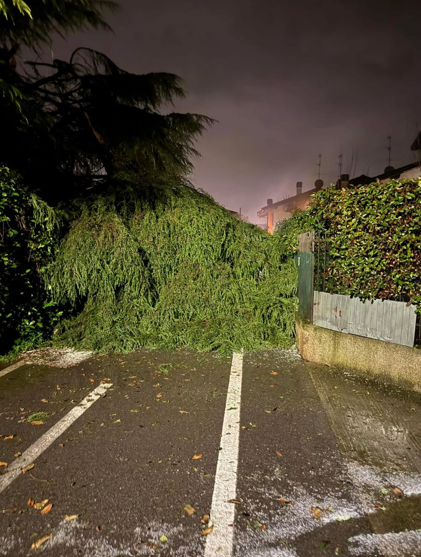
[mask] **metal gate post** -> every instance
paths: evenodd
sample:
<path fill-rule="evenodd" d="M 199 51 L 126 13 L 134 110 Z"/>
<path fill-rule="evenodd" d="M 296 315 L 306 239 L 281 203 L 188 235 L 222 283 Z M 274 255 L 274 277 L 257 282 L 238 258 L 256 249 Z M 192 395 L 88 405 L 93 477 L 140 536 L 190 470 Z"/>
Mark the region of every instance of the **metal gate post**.
<path fill-rule="evenodd" d="M 314 231 L 298 235 L 299 245 L 299 249 L 295 256 L 295 260 L 298 270 L 298 289 L 297 293 L 299 300 L 299 313 L 301 318 L 306 321 L 312 323 L 313 317 L 314 291 L 314 242 L 315 236 Z"/>

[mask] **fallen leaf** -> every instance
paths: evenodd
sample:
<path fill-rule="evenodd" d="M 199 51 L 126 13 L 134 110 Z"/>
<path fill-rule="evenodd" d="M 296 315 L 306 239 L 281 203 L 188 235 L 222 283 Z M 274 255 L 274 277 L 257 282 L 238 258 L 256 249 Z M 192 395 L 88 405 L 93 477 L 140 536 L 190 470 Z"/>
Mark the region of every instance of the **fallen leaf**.
<path fill-rule="evenodd" d="M 32 470 L 35 466 L 35 464 L 33 463 L 31 464 L 30 464 L 22 469 L 22 473 L 24 474 L 30 470 Z"/>
<path fill-rule="evenodd" d="M 114 424 L 121 423 L 121 419 L 118 419 L 113 422 Z"/>
<path fill-rule="evenodd" d="M 9 440 L 14 438 L 15 437 L 14 433 L 13 435 L 6 436 L 5 435 L 4 440 Z"/>
<path fill-rule="evenodd" d="M 45 506 L 41 512 L 42 515 L 44 515 L 50 512 L 53 506 L 52 503 L 49 503 L 49 504 Z"/>
<path fill-rule="evenodd" d="M 72 515 L 65 515 L 65 517 L 64 517 L 66 521 L 69 521 L 74 520 L 78 518 L 78 515 L 76 514 Z"/>
<path fill-rule="evenodd" d="M 159 537 L 161 538 L 159 538 L 161 543 L 166 543 L 168 540 L 167 536 L 165 536 L 164 534 Z"/>
<path fill-rule="evenodd" d="M 275 453 L 278 457 L 282 457 L 282 453 L 280 451 L 276 450 Z"/>
<path fill-rule="evenodd" d="M 44 398 L 45 399 L 41 399 L 41 402 L 46 403 L 48 403 L 48 400 Z"/>
<path fill-rule="evenodd" d="M 279 501 L 284 504 L 288 504 L 292 505 L 293 503 L 293 501 L 292 500 L 288 500 L 284 498 L 279 498 Z"/>
<path fill-rule="evenodd" d="M 94 379 L 90 378 L 89 381 L 89 382 L 94 383 Z"/>
<path fill-rule="evenodd" d="M 18 452 L 14 454 L 14 457 L 17 458 L 21 456 L 22 454 L 22 453 L 18 451 Z"/>
<path fill-rule="evenodd" d="M 393 487 L 393 492 L 400 497 L 402 497 L 404 494 L 402 490 L 400 488 L 396 487 L 394 489 Z"/>
<path fill-rule="evenodd" d="M 34 550 L 38 549 L 39 547 L 47 541 L 52 538 L 52 535 L 50 534 L 39 539 L 31 545 L 31 549 Z"/>
<path fill-rule="evenodd" d="M 208 523 L 210 519 L 210 515 L 209 514 L 205 514 L 201 520 L 201 521 L 203 524 L 207 524 Z"/>
<path fill-rule="evenodd" d="M 31 421 L 29 422 L 33 425 L 39 426 L 37 425 L 43 425 L 44 423 L 45 422 L 41 421 L 35 420 L 37 421 Z"/>
<path fill-rule="evenodd" d="M 156 398 L 162 398 L 162 393 L 158 393 L 156 396 Z"/>
<path fill-rule="evenodd" d="M 184 511 L 190 516 L 192 516 L 196 511 L 191 505 L 187 504 L 184 507 Z"/>
<path fill-rule="evenodd" d="M 311 507 L 311 511 L 314 517 L 314 518 L 318 519 L 321 518 L 322 514 L 322 510 L 318 507 Z"/>
<path fill-rule="evenodd" d="M 182 414 L 190 414 L 190 412 L 182 410 L 178 411 Z"/>
<path fill-rule="evenodd" d="M 0 467 L 6 467 L 9 465 L 5 462 L 1 462 L 0 460 Z"/>
<path fill-rule="evenodd" d="M 203 530 L 202 530 L 201 534 L 202 536 L 206 536 L 210 534 L 213 530 L 213 525 L 212 525 L 208 527 Z"/>
<path fill-rule="evenodd" d="M 234 499 L 232 499 L 228 501 L 228 503 L 232 503 L 238 505 L 242 503 L 240 500 Z"/>
<path fill-rule="evenodd" d="M 197 460 L 202 458 L 203 456 L 203 454 L 195 454 L 192 458 L 193 460 Z"/>
<path fill-rule="evenodd" d="M 161 549 L 159 548 L 161 547 L 156 544 L 152 542 L 151 542 L 147 541 L 149 542 L 144 542 L 145 545 L 150 548 L 156 551 L 156 550 Z"/>
<path fill-rule="evenodd" d="M 30 498 L 27 503 L 28 506 L 33 507 L 34 507 L 35 501 L 31 498 Z"/>
<path fill-rule="evenodd" d="M 278 375 L 278 372 L 272 371 L 271 370 L 270 374 L 275 376 Z"/>
<path fill-rule="evenodd" d="M 47 504 L 49 500 L 47 499 L 44 500 L 38 503 L 36 503 L 32 506 L 37 510 L 39 510 L 41 509 Z"/>
<path fill-rule="evenodd" d="M 266 530 L 266 524 L 262 523 L 261 525 L 260 523 L 259 529 L 263 531 Z"/>

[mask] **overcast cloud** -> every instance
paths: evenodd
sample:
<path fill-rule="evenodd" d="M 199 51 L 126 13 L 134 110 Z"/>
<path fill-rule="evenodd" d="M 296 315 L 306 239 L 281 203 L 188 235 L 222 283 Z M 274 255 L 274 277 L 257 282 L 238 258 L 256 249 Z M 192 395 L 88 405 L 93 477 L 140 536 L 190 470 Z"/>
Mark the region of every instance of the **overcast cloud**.
<path fill-rule="evenodd" d="M 55 43 L 54 56 L 66 58 L 76 46 L 86 46 L 103 51 L 125 69 L 138 73 L 165 71 L 181 75 L 189 94 L 186 100 L 177 103 L 177 110 L 203 113 L 220 121 L 197 143 L 203 158 L 196 162 L 195 185 L 211 193 L 216 200 L 231 209 L 241 210 L 258 223 L 256 213 L 269 196 L 277 200 L 294 193 L 296 181 L 304 181 L 304 190 L 312 188 L 317 175 L 318 154 L 322 154 L 322 177 L 326 184 L 337 179 L 338 154 L 343 153 L 343 172 L 350 170 L 351 159 L 357 163 L 354 174 L 381 173 L 387 163 L 387 136 L 392 135 L 392 164 L 397 167 L 414 161 L 410 145 L 421 125 L 421 2 L 413 0 L 121 0 L 121 9 L 107 18 L 115 34 L 99 32 L 80 33 Z"/>

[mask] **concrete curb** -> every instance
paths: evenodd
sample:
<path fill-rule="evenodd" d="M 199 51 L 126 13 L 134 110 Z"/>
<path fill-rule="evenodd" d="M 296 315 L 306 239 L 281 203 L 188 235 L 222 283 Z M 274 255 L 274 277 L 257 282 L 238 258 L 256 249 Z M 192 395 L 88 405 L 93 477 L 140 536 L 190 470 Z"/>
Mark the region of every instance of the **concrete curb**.
<path fill-rule="evenodd" d="M 296 327 L 297 345 L 303 359 L 311 362 L 330 365 L 349 369 L 370 377 L 381 379 L 399 386 L 421 392 L 421 350 L 399 345 L 335 331 L 319 327 L 297 320 Z"/>

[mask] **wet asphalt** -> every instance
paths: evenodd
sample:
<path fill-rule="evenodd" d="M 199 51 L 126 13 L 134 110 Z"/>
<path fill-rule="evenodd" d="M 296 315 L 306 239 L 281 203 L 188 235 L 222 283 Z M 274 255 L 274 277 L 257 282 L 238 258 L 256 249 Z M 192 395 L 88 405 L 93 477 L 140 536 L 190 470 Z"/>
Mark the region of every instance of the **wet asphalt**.
<path fill-rule="evenodd" d="M 181 350 L 177 351 L 140 351 L 128 355 L 94 356 L 64 369 L 39 362 L 25 365 L 0 378 L 0 461 L 9 465 L 103 381 L 113 386 L 35 460 L 33 469 L 18 476 L 0 495 L 0 556 L 15 557 L 40 554 L 46 557 L 132 557 L 143 555 L 203 557 L 206 539 L 202 534 L 204 516 L 210 514 L 231 363 L 231 359 Z M 421 395 L 388 387 L 356 377 L 352 373 L 304 363 L 296 353 L 285 351 L 249 353 L 244 356 L 236 510 L 233 555 L 250 557 L 347 555 L 380 556 L 421 556 Z M 27 504 L 30 499 L 36 502 L 47 500 L 53 507 L 45 514 Z M 35 550 L 30 545 L 51 534 L 51 538 Z M 195 510 L 191 517 L 185 509 L 187 504 Z M 1 466 L 0 473 L 7 474 L 7 467 Z"/>

